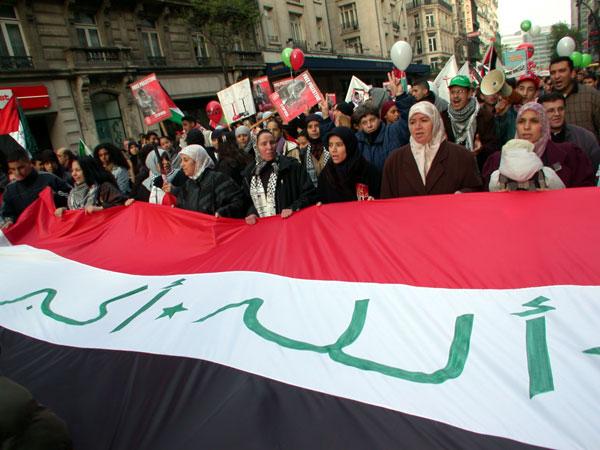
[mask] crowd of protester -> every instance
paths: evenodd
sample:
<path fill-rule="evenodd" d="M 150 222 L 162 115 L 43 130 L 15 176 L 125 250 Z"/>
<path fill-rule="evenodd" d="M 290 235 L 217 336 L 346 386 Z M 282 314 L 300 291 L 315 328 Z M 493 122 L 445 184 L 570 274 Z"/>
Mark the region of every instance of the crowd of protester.
<path fill-rule="evenodd" d="M 449 103 L 438 97 L 426 80 L 414 80 L 408 93 L 403 91 L 402 83 L 389 73 L 389 95 L 374 95 L 367 102 L 356 105 L 345 101 L 331 106 L 325 101 L 286 124 L 273 112 L 262 113 L 226 127 L 205 128 L 192 116 L 183 117 L 182 133 L 175 139 L 152 132 L 124 141 L 121 149 L 110 142 L 98 145 L 90 156 L 77 156 L 68 149 L 46 150 L 31 158 L 22 148 L 0 153 L 0 191 L 3 196 L 0 212 L 3 229 L 15 223 L 25 208 L 49 185 L 54 194 L 58 218 L 68 210 L 83 209 L 87 213 L 140 201 L 163 204 L 222 217 L 244 218 L 249 225 L 275 214 L 284 218 L 309 205 L 410 196 L 488 191 L 560 189 L 596 185 L 600 153 L 600 95 L 595 74 L 576 72 L 570 58 L 556 58 L 550 63 L 550 79 L 542 80 L 530 73 L 510 82 L 519 96 L 483 95 L 468 77 L 458 75 L 449 81 Z"/>

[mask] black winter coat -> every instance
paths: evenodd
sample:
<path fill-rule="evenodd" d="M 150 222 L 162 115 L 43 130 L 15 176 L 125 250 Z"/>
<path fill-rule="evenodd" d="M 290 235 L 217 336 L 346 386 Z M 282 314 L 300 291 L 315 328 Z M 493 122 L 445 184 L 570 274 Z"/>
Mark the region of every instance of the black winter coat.
<path fill-rule="evenodd" d="M 275 196 L 276 206 L 276 211 L 278 214 L 284 209 L 290 209 L 297 211 L 316 203 L 316 190 L 307 173 L 296 159 L 278 155 L 277 160 L 279 169 Z M 251 205 L 247 212 L 247 215 L 254 214 L 258 215 L 250 196 L 250 185 L 254 170 L 256 166 L 256 162 L 252 162 L 242 173 L 243 181 L 243 188 L 247 198 Z"/>
<path fill-rule="evenodd" d="M 194 180 L 189 177 L 186 182 L 177 192 L 177 207 L 184 209 L 200 212 L 212 215 L 216 213 L 224 217 L 242 218 L 245 210 L 245 204 L 243 192 L 241 190 L 229 176 L 211 169 L 205 169 L 198 179 Z"/>
<path fill-rule="evenodd" d="M 380 195 L 381 175 L 379 171 L 371 164 L 365 160 L 361 171 L 349 183 L 347 182 L 343 186 L 334 184 L 328 175 L 329 169 L 327 166 L 321 173 L 318 180 L 317 191 L 318 202 L 326 203 L 331 203 L 353 201 L 358 200 L 355 184 L 360 183 L 367 185 L 369 190 L 369 196 L 377 199 Z M 334 164 L 331 160 L 327 164 Z"/>

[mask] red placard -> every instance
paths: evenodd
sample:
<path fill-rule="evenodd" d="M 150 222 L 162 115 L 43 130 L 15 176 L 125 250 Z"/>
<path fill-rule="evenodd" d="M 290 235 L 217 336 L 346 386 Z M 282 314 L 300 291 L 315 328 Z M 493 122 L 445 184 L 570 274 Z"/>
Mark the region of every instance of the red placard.
<path fill-rule="evenodd" d="M 47 88 L 43 85 L 33 85 L 29 86 L 20 86 L 0 87 L 0 90 L 10 89 L 17 98 L 20 106 L 23 110 L 27 110 L 47 108 L 51 105 L 51 103 Z"/>
<path fill-rule="evenodd" d="M 284 122 L 288 122 L 302 113 L 307 109 L 322 101 L 324 97 L 318 88 L 308 71 L 305 71 L 282 88 L 278 90 L 269 97 Z"/>
<path fill-rule="evenodd" d="M 330 107 L 335 106 L 337 103 L 336 94 L 334 93 L 326 93 L 325 96 Z"/>
<path fill-rule="evenodd" d="M 157 79 L 156 74 L 151 74 L 146 77 L 130 85 L 131 90 L 134 97 L 143 114 L 145 124 L 149 126 L 167 119 L 172 116 L 169 107 L 168 97 Z"/>
<path fill-rule="evenodd" d="M 273 92 L 271 85 L 267 76 L 263 76 L 252 80 L 252 84 L 253 96 L 259 111 L 266 111 L 271 109 L 272 105 L 270 102 L 269 97 Z"/>

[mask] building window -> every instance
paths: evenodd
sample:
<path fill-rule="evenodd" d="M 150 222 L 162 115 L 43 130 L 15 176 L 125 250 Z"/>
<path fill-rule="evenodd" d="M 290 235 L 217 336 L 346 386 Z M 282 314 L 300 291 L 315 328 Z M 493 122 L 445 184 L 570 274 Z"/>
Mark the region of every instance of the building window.
<path fill-rule="evenodd" d="M 101 47 L 99 35 L 94 16 L 90 14 L 82 12 L 77 12 L 75 15 L 75 25 L 79 46 L 87 48 L 94 47 Z"/>
<path fill-rule="evenodd" d="M 209 58 L 209 54 L 206 39 L 201 33 L 193 33 L 192 38 L 195 56 L 199 62 L 205 60 Z"/>
<path fill-rule="evenodd" d="M 23 37 L 22 30 L 15 11 L 13 7 L 9 6 L 0 6 L 0 57 L 24 58 L 23 62 L 29 61 L 27 49 Z M 4 64 L 0 62 L 0 66 L 4 66 Z M 29 63 L 22 67 L 31 65 Z"/>
<path fill-rule="evenodd" d="M 363 50 L 361 41 L 360 37 L 355 37 L 357 38 L 348 39 L 344 40 L 344 42 L 345 46 L 349 53 L 362 54 Z"/>
<path fill-rule="evenodd" d="M 429 52 L 436 52 L 437 50 L 437 46 L 436 37 L 429 37 L 428 40 Z"/>
<path fill-rule="evenodd" d="M 417 37 L 416 42 L 416 53 L 418 54 L 422 54 L 423 52 L 423 48 L 422 41 L 421 37 Z"/>
<path fill-rule="evenodd" d="M 118 101 L 118 96 L 106 93 L 98 93 L 91 96 L 92 109 L 96 125 L 96 128 L 100 142 L 111 142 L 115 144 L 119 144 L 123 142 L 125 136 L 121 113 Z"/>
<path fill-rule="evenodd" d="M 289 15 L 291 35 L 293 41 L 300 42 L 304 40 L 303 37 L 304 35 L 302 27 L 302 16 L 298 14 L 290 13 Z"/>
<path fill-rule="evenodd" d="M 275 22 L 273 16 L 273 8 L 265 6 L 264 9 L 265 31 L 267 36 L 267 43 L 279 43 L 279 37 Z"/>
<path fill-rule="evenodd" d="M 418 14 L 415 14 L 414 17 L 414 25 L 415 29 L 419 29 L 420 27 L 420 18 Z"/>
<path fill-rule="evenodd" d="M 340 12 L 342 28 L 345 31 L 358 29 L 358 18 L 357 11 L 355 3 L 351 3 L 340 7 Z"/>
<path fill-rule="evenodd" d="M 324 31 L 323 20 L 323 19 L 319 17 L 318 16 L 316 20 L 317 32 L 317 36 L 320 44 L 318 45 L 321 47 L 326 47 L 326 39 Z"/>
<path fill-rule="evenodd" d="M 420 4 L 420 0 L 412 0 L 413 7 L 418 7 Z"/>
<path fill-rule="evenodd" d="M 429 27 L 435 27 L 434 16 L 433 14 L 428 14 L 425 16 L 426 20 L 426 26 Z"/>
<path fill-rule="evenodd" d="M 142 22 L 142 40 L 145 52 L 150 61 L 159 61 L 163 59 L 163 55 L 161 47 L 158 33 L 156 30 L 156 24 L 152 21 L 145 18 Z"/>

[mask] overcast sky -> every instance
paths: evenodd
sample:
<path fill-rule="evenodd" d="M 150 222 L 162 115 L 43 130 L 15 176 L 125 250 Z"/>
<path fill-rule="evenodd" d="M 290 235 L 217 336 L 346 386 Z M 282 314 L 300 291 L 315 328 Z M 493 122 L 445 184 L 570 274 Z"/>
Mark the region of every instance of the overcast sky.
<path fill-rule="evenodd" d="M 566 22 L 570 24 L 570 0 L 499 0 L 498 13 L 499 25 L 501 34 L 511 34 L 517 32 L 520 28 L 520 23 L 524 20 L 528 19 L 534 24 L 541 26 L 549 26 L 555 23 L 562 21 Z"/>

